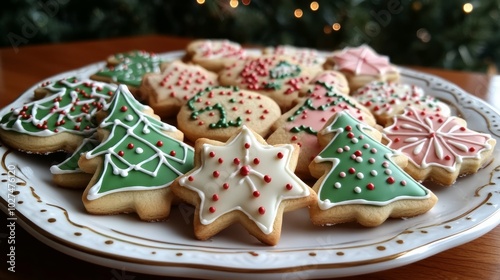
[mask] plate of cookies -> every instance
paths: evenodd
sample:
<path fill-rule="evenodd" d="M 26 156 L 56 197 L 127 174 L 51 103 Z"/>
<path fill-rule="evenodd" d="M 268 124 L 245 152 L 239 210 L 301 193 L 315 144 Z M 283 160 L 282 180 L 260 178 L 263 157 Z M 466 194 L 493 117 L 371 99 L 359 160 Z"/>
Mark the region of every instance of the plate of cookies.
<path fill-rule="evenodd" d="M 365 45 L 327 52 L 285 45 L 254 49 L 246 49 L 229 40 L 195 40 L 184 50 L 157 54 L 141 50 L 112 54 L 103 61 L 48 78 L 33 86 L 0 112 L 0 149 L 3 181 L 8 189 L 0 194 L 0 205 L 7 215 L 44 243 L 71 256 L 101 265 L 154 275 L 206 278 L 328 278 L 363 274 L 403 266 L 475 239 L 497 226 L 500 221 L 500 115 L 494 108 L 443 79 L 391 64 L 389 59 Z"/>

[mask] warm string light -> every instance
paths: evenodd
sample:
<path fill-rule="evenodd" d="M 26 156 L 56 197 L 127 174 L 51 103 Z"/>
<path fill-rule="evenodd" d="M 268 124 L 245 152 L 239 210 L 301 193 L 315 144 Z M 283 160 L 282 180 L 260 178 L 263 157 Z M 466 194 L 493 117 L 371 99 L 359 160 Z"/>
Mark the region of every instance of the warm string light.
<path fill-rule="evenodd" d="M 230 7 L 235 8 L 237 8 L 239 3 L 238 0 L 230 0 L 229 3 Z"/>
<path fill-rule="evenodd" d="M 463 6 L 463 11 L 466 13 L 470 13 L 472 12 L 474 7 L 473 6 L 471 3 L 465 3 Z"/>
<path fill-rule="evenodd" d="M 310 3 L 310 9 L 313 11 L 317 11 L 319 8 L 319 3 L 315 1 L 314 1 Z"/>
<path fill-rule="evenodd" d="M 303 12 L 302 9 L 295 9 L 294 14 L 295 17 L 297 18 L 301 18 L 303 16 Z"/>
<path fill-rule="evenodd" d="M 195 1 L 199 4 L 204 4 L 205 2 L 205 0 L 197 0 Z"/>

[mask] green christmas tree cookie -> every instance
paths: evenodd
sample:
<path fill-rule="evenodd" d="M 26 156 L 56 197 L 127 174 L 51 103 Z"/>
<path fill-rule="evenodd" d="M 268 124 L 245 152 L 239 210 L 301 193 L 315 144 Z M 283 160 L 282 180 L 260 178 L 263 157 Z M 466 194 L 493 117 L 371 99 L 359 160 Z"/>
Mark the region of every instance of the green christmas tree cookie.
<path fill-rule="evenodd" d="M 143 51 L 134 50 L 127 53 L 119 53 L 109 57 L 107 60 L 107 65 L 91 76 L 91 79 L 110 83 L 123 84 L 127 85 L 130 91 L 135 95 L 137 95 L 138 89 L 141 84 L 143 76 L 147 73 L 160 73 L 160 65 L 162 62 L 156 54 Z"/>
<path fill-rule="evenodd" d="M 168 217 L 173 196 L 169 187 L 176 178 L 193 168 L 194 152 L 190 146 L 182 142 L 182 133 L 174 127 L 162 122 L 156 117 L 151 115 L 150 108 L 141 104 L 135 99 L 124 85 L 120 85 L 113 99 L 104 111 L 107 115 L 101 122 L 98 132 L 101 143 L 96 147 L 82 156 L 79 161 L 80 168 L 86 172 L 94 174 L 83 195 L 83 202 L 88 212 L 95 214 L 112 214 L 132 212 L 136 212 L 142 220 L 151 221 L 162 220 Z"/>
<path fill-rule="evenodd" d="M 381 136 L 378 131 L 361 123 L 346 112 L 339 112 L 329 120 L 324 129 L 319 132 L 318 136 L 321 144 L 325 147 L 310 165 L 312 176 L 319 178 L 312 188 L 318 193 L 318 201 L 310 209 L 311 221 L 317 225 L 328 225 L 356 221 L 365 226 L 377 226 L 384 222 L 387 218 L 410 217 L 422 214 L 430 210 L 437 203 L 437 198 L 432 192 L 410 177 L 399 165 L 406 166 L 407 158 L 396 153 L 379 142 Z"/>
<path fill-rule="evenodd" d="M 95 114 L 106 105 L 117 86 L 87 79 L 81 80 L 75 77 L 71 77 L 53 82 L 45 82 L 35 92 L 36 100 L 12 109 L 1 117 L 0 126 L 0 136 L 3 142 L 16 149 L 33 153 L 39 153 L 44 154 L 59 151 L 73 152 L 81 143 L 83 139 L 90 136 L 96 131 L 97 123 Z"/>

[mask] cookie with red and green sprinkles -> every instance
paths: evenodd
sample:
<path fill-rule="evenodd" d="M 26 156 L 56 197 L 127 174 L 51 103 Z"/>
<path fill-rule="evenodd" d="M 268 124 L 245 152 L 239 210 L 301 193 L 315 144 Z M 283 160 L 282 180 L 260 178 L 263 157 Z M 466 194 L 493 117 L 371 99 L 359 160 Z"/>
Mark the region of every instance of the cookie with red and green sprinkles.
<path fill-rule="evenodd" d="M 207 138 L 225 142 L 228 139 L 244 125 L 252 129 L 261 136 L 266 137 L 269 133 L 272 125 L 281 115 L 279 106 L 270 98 L 266 96 L 252 91 L 246 90 L 231 86 L 218 86 L 214 87 L 209 87 L 201 91 L 188 100 L 186 104 L 182 106 L 177 116 L 177 125 L 180 130 L 184 132 L 186 138 L 194 142 L 199 138 Z"/>
<path fill-rule="evenodd" d="M 85 79 L 79 79 L 75 77 L 45 82 L 35 91 L 35 100 L 13 108 L 2 116 L 0 122 L 0 137 L 4 143 L 18 150 L 32 153 L 43 154 L 61 151 L 72 152 L 80 145 L 84 138 L 91 136 L 97 129 L 96 113 L 104 107 L 116 90 L 116 85 Z"/>
<path fill-rule="evenodd" d="M 393 117 L 403 113 L 404 110 L 409 107 L 425 111 L 430 114 L 435 113 L 444 116 L 450 116 L 451 112 L 450 108 L 447 104 L 432 96 L 426 95 L 424 91 L 421 87 L 414 85 L 402 83 L 374 81 L 368 84 L 352 93 L 352 96 L 372 112 L 378 123 L 385 126 Z"/>
<path fill-rule="evenodd" d="M 322 148 L 318 143 L 317 132 L 321 130 L 326 123 L 336 112 L 347 111 L 354 117 L 370 126 L 375 126 L 376 122 L 369 110 L 365 108 L 354 99 L 342 92 L 342 87 L 343 83 L 333 71 L 326 71 L 320 73 L 311 83 L 301 89 L 303 97 L 294 108 L 283 114 L 273 126 L 273 132 L 267 140 L 270 144 L 285 143 L 295 143 L 304 148 L 300 150 L 300 155 L 297 167 L 295 172 L 300 177 L 304 179 L 312 179 L 309 169 L 309 163 L 318 155 Z"/>
<path fill-rule="evenodd" d="M 320 70 L 316 67 L 312 67 L 303 65 L 288 56 L 269 55 L 264 55 L 256 57 L 249 57 L 245 59 L 235 61 L 227 66 L 219 72 L 219 81 L 221 85 L 230 86 L 237 86 L 241 88 L 261 93 L 273 99 L 280 107 L 284 111 L 289 110 L 294 104 L 299 95 L 300 88 L 311 80 Z"/>
<path fill-rule="evenodd" d="M 407 163 L 407 158 L 391 149 L 380 143 L 381 135 L 376 129 L 366 126 L 344 111 L 338 113 L 330 119 L 327 125 L 317 134 L 324 148 L 310 165 L 311 173 L 318 179 L 313 188 L 319 196 L 317 202 L 310 207 L 310 216 L 314 225 L 330 225 L 351 222 L 356 222 L 364 226 L 371 227 L 378 226 L 389 218 L 403 218 L 421 215 L 431 210 L 437 201 L 437 197 L 403 170 Z"/>
<path fill-rule="evenodd" d="M 143 76 L 147 73 L 159 73 L 162 61 L 159 56 L 154 53 L 139 50 L 136 50 L 124 53 L 118 53 L 108 57 L 106 65 L 90 76 L 91 79 L 108 83 L 125 84 L 136 97 L 140 97 L 139 89 Z"/>
<path fill-rule="evenodd" d="M 208 70 L 216 72 L 224 68 L 225 64 L 244 59 L 247 57 L 247 51 L 238 43 L 225 39 L 199 39 L 191 42 L 186 48 L 186 55 L 185 60 L 194 64 L 198 64 Z"/>
<path fill-rule="evenodd" d="M 163 69 L 161 73 L 147 73 L 143 78 L 140 88 L 142 99 L 147 100 L 148 105 L 152 107 L 156 114 L 164 118 L 176 116 L 181 106 L 187 102 L 193 96 L 206 88 L 218 85 L 218 78 L 217 74 L 213 73 L 198 65 L 187 64 L 177 60 L 170 63 L 161 64 Z"/>

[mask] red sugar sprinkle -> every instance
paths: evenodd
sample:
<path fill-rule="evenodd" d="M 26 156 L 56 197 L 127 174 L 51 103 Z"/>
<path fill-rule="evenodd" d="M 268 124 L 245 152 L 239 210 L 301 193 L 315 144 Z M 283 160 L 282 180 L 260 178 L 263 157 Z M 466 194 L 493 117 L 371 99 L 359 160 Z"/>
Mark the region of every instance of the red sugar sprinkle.
<path fill-rule="evenodd" d="M 222 187 L 227 190 L 229 188 L 229 184 L 228 183 L 224 183 Z"/>
<path fill-rule="evenodd" d="M 249 175 L 250 171 L 250 167 L 248 166 L 242 166 L 240 169 L 240 175 L 245 176 Z"/>
<path fill-rule="evenodd" d="M 224 160 L 221 158 L 219 158 L 218 161 L 221 165 L 222 164 Z"/>
<path fill-rule="evenodd" d="M 176 154 L 176 151 L 172 150 L 171 152 L 170 150 L 170 155 L 173 156 L 177 155 Z"/>
<path fill-rule="evenodd" d="M 241 162 L 239 158 L 234 158 L 233 160 L 234 164 L 238 164 L 237 165 L 241 163 L 239 162 Z"/>
<path fill-rule="evenodd" d="M 213 172 L 213 177 L 218 178 L 220 176 L 220 172 L 216 171 Z"/>
<path fill-rule="evenodd" d="M 134 148 L 134 144 L 133 143 L 129 143 L 127 146 L 128 149 L 133 149 Z"/>
<path fill-rule="evenodd" d="M 277 158 L 282 159 L 284 156 L 282 152 L 278 152 L 277 154 Z"/>
<path fill-rule="evenodd" d="M 211 151 L 209 154 L 210 157 L 215 157 L 215 152 Z"/>
<path fill-rule="evenodd" d="M 260 162 L 261 161 L 257 158 L 254 158 L 253 163 L 255 164 L 259 164 Z"/>
<path fill-rule="evenodd" d="M 260 196 L 260 192 L 259 191 L 255 191 L 252 193 L 254 197 L 259 197 Z"/>
<path fill-rule="evenodd" d="M 216 210 L 216 208 L 212 206 L 213 207 L 209 207 L 209 211 L 210 213 L 214 213 Z"/>
<path fill-rule="evenodd" d="M 119 151 L 118 154 L 119 156 L 123 157 L 124 155 L 124 151 Z"/>
<path fill-rule="evenodd" d="M 250 148 L 250 144 L 249 143 L 245 143 L 244 145 L 245 149 L 249 149 Z"/>
<path fill-rule="evenodd" d="M 123 112 L 125 112 L 129 109 L 128 108 L 127 106 L 123 106 L 119 109 Z"/>
<path fill-rule="evenodd" d="M 290 190 L 294 187 L 290 184 L 286 184 L 285 188 L 288 190 Z"/>
<path fill-rule="evenodd" d="M 264 215 L 266 210 L 265 209 L 265 208 L 261 206 L 261 207 L 258 208 L 258 210 L 259 214 Z"/>
<path fill-rule="evenodd" d="M 370 184 L 367 184 L 366 188 L 369 190 L 373 190 L 375 187 L 373 183 L 368 183 Z"/>
<path fill-rule="evenodd" d="M 160 140 L 158 140 L 156 144 L 157 147 L 162 147 L 164 143 Z"/>
<path fill-rule="evenodd" d="M 388 177 L 386 181 L 387 183 L 392 184 L 396 181 L 395 180 L 393 177 Z"/>
<path fill-rule="evenodd" d="M 190 176 L 188 178 L 189 181 L 194 181 L 194 177 Z"/>
<path fill-rule="evenodd" d="M 264 176 L 264 180 L 266 183 L 270 183 L 272 179 L 270 176 L 266 175 Z"/>
<path fill-rule="evenodd" d="M 213 194 L 212 199 L 214 201 L 218 201 L 219 200 L 219 196 L 217 194 Z"/>
<path fill-rule="evenodd" d="M 474 152 L 475 150 L 475 148 L 474 147 L 470 147 L 469 150 L 469 152 Z"/>
<path fill-rule="evenodd" d="M 350 174 L 354 174 L 356 172 L 355 168 L 351 167 L 351 169 L 350 167 L 348 171 Z"/>

